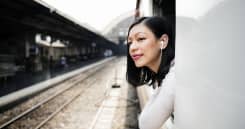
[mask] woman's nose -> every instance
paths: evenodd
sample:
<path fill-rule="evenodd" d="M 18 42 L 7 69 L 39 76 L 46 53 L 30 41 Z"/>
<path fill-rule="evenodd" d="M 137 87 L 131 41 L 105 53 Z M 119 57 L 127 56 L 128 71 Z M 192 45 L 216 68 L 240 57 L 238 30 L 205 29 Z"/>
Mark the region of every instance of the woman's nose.
<path fill-rule="evenodd" d="M 132 42 L 132 44 L 130 46 L 130 50 L 133 51 L 137 50 L 138 48 L 138 44 L 136 42 Z"/>

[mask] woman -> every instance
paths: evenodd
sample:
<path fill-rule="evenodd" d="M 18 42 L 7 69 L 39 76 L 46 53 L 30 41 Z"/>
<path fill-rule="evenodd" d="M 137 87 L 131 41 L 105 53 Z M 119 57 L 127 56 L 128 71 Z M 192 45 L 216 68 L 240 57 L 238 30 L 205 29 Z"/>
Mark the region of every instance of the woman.
<path fill-rule="evenodd" d="M 150 98 L 139 117 L 139 129 L 159 129 L 170 116 L 173 112 L 174 106 L 174 80 L 173 67 L 174 52 L 175 48 L 173 31 L 171 25 L 162 17 L 143 17 L 134 22 L 130 27 L 128 31 L 128 36 L 127 41 L 128 47 L 127 78 L 128 82 L 135 86 L 143 85 L 144 84 L 148 84 L 154 88 L 155 92 Z"/>

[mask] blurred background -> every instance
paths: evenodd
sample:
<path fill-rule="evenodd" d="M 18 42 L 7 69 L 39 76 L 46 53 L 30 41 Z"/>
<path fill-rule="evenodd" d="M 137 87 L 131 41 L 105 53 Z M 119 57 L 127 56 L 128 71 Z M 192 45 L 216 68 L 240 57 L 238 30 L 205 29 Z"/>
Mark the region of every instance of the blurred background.
<path fill-rule="evenodd" d="M 174 115 L 167 122 L 163 128 L 184 129 L 245 129 L 243 110 L 245 108 L 244 81 L 245 65 L 244 56 L 244 25 L 245 21 L 244 14 L 245 0 L 126 0 L 32 0 L 0 0 L 0 99 L 0 115 L 5 116 L 0 118 L 0 124 L 11 117 L 6 111 L 19 107 L 14 104 L 24 98 L 30 98 L 47 89 L 53 87 L 54 83 L 60 83 L 76 75 L 74 72 L 81 73 L 79 69 L 84 68 L 91 67 L 97 62 L 118 58 L 112 65 L 108 65 L 112 71 L 99 76 L 112 75 L 109 82 L 113 82 L 119 73 L 124 87 L 128 86 L 125 78 L 126 56 L 127 47 L 125 42 L 129 25 L 137 18 L 145 16 L 165 16 L 174 27 L 176 50 L 175 60 L 176 86 L 175 108 Z M 136 124 L 132 128 L 137 129 L 137 118 L 138 114 L 142 109 L 147 99 L 152 93 L 152 89 L 144 85 L 141 89 L 129 88 L 130 96 L 138 96 L 132 100 L 125 100 L 131 104 L 135 104 L 137 108 L 133 111 L 135 114 L 133 118 L 128 119 L 129 124 L 134 119 Z M 108 83 L 102 82 L 98 82 L 102 87 Z M 95 108 L 90 105 L 89 109 Z M 131 127 L 127 124 L 127 129 Z M 104 89 L 100 87 L 95 89 Z M 130 111 L 126 107 L 125 110 Z M 14 112 L 10 114 L 18 114 Z"/>

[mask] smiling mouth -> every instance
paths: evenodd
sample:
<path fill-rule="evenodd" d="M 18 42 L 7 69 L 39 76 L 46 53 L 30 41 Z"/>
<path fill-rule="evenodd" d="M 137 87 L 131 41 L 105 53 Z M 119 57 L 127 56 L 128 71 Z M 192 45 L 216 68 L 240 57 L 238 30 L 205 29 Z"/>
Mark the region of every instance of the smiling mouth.
<path fill-rule="evenodd" d="M 132 55 L 132 59 L 135 61 L 139 59 L 144 55 L 142 54 L 134 54 L 136 55 Z"/>

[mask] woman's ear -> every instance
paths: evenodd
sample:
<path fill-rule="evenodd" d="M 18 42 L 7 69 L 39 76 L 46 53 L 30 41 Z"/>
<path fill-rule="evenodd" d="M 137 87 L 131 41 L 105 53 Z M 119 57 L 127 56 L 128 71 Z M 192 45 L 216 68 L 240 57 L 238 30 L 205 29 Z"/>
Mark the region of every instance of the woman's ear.
<path fill-rule="evenodd" d="M 160 47 L 161 49 L 165 49 L 167 47 L 169 38 L 167 34 L 163 34 L 160 39 Z"/>

